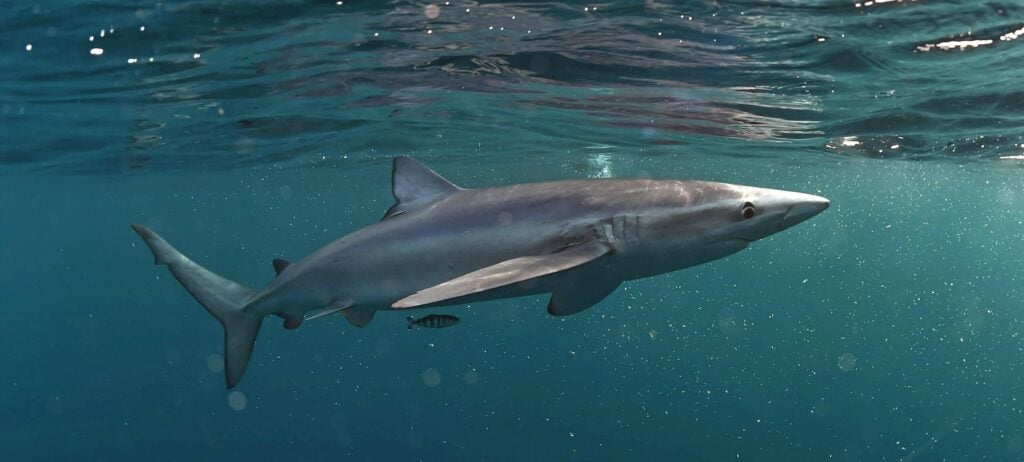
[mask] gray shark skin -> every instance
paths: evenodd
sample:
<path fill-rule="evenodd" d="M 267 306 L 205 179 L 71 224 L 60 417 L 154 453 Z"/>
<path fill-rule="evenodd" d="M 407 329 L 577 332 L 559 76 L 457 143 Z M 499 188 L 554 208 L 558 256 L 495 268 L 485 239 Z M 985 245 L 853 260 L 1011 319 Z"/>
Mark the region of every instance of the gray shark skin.
<path fill-rule="evenodd" d="M 409 157 L 394 159 L 392 187 L 396 202 L 381 221 L 342 237 L 294 263 L 274 259 L 277 277 L 263 289 L 254 290 L 217 275 L 186 258 L 158 235 L 140 224 L 131 225 L 153 252 L 157 264 L 167 265 L 174 276 L 225 328 L 225 369 L 228 389 L 238 384 L 248 363 L 262 320 L 271 314 L 282 318 L 287 329 L 297 328 L 303 321 L 340 311 L 353 325 L 366 326 L 378 310 L 398 310 L 460 304 L 551 292 L 547 310 L 553 316 L 571 315 L 597 304 L 624 281 L 653 276 L 712 261 L 740 251 L 750 243 L 803 222 L 829 207 L 828 199 L 802 193 L 700 181 L 645 180 L 576 180 L 475 189 L 461 189 Z"/>

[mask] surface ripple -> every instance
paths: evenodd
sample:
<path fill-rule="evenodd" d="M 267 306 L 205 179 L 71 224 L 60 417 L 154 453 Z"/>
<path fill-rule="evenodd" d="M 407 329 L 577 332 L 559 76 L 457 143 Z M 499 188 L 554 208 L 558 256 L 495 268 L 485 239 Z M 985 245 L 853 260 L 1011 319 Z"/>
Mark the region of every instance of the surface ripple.
<path fill-rule="evenodd" d="M 485 158 L 502 151 L 570 153 L 596 145 L 624 153 L 684 155 L 695 151 L 758 156 L 855 156 L 945 160 L 989 160 L 1022 154 L 1022 99 L 1016 80 L 1022 51 L 1024 7 L 1012 2 L 973 2 L 955 5 L 899 0 L 870 2 L 832 1 L 609 2 L 605 3 L 375 2 L 260 1 L 241 6 L 233 2 L 145 2 L 133 7 L 77 2 L 14 6 L 4 14 L 8 39 L 0 73 L 2 119 L 12 137 L 0 154 L 5 169 L 38 169 L 72 173 L 107 173 L 151 169 L 225 169 L 262 164 L 292 168 L 350 159 L 373 159 L 402 154 L 433 155 L 470 150 Z"/>

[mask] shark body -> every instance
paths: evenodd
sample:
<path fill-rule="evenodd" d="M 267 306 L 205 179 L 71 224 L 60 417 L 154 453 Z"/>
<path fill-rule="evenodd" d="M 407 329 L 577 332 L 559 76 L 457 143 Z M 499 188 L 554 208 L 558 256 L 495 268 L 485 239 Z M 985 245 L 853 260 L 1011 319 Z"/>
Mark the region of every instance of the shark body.
<path fill-rule="evenodd" d="M 355 326 L 367 326 L 377 311 L 453 305 L 527 295 L 551 293 L 547 311 L 554 316 L 571 315 L 597 304 L 625 281 L 657 275 L 712 261 L 740 251 L 750 243 L 804 221 L 828 208 L 829 200 L 809 194 L 702 181 L 642 180 L 576 180 L 474 189 L 461 189 L 409 157 L 394 159 L 392 187 L 396 202 L 381 221 L 349 234 L 292 263 L 280 259 L 273 261 L 278 276 L 263 289 L 254 290 L 215 274 L 188 259 L 150 229 L 140 225 L 131 225 L 153 251 L 157 264 L 166 264 L 182 285 L 225 327 L 225 376 L 229 389 L 238 384 L 248 363 L 262 320 L 271 314 L 283 318 L 285 327 L 294 330 L 305 320 L 339 312 Z"/>

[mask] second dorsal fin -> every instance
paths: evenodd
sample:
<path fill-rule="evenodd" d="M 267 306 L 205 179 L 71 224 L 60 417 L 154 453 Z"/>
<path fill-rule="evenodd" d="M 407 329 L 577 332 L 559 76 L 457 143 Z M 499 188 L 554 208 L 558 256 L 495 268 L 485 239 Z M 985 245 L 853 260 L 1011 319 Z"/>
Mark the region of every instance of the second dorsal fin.
<path fill-rule="evenodd" d="M 291 264 L 289 261 L 282 259 L 278 258 L 273 260 L 273 265 L 275 272 L 279 275 Z"/>
<path fill-rule="evenodd" d="M 461 189 L 429 168 L 410 157 L 403 156 L 394 158 L 392 177 L 392 191 L 396 202 L 385 215 L 384 220 L 410 210 L 414 207 L 422 206 L 440 199 Z"/>

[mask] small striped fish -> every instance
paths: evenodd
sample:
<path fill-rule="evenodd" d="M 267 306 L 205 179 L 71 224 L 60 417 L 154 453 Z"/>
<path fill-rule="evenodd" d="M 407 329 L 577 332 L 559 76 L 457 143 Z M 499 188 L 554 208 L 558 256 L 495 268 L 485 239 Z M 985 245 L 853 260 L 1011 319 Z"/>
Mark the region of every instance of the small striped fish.
<path fill-rule="evenodd" d="M 411 316 L 407 317 L 408 329 L 412 329 L 414 325 L 422 327 L 435 328 L 442 328 L 454 326 L 460 322 L 460 318 L 449 315 L 437 315 L 431 314 L 418 319 Z"/>

